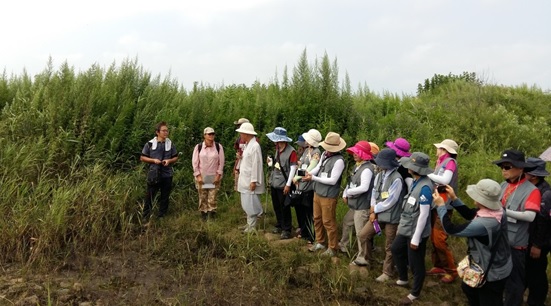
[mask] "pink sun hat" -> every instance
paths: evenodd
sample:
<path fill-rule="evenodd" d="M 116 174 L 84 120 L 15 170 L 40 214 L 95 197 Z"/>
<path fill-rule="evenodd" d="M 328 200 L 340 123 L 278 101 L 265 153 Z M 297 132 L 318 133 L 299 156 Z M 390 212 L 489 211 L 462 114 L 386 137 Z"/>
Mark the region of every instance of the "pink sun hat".
<path fill-rule="evenodd" d="M 407 157 L 411 156 L 411 153 L 409 152 L 410 148 L 410 144 L 409 143 L 406 139 L 402 138 L 398 138 L 393 142 L 386 142 L 385 145 L 395 151 L 398 157 Z"/>
<path fill-rule="evenodd" d="M 347 148 L 346 151 L 351 154 L 355 154 L 359 156 L 362 160 L 372 160 L 373 156 L 371 152 L 371 145 L 366 141 L 361 141 L 357 142 L 354 146 Z"/>

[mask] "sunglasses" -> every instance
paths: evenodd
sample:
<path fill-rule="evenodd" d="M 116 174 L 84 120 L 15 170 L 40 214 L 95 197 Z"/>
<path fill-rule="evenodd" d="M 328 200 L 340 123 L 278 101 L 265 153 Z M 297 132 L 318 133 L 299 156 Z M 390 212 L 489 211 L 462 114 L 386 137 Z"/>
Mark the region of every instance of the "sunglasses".
<path fill-rule="evenodd" d="M 500 168 L 503 170 L 509 170 L 513 168 L 513 166 L 511 165 L 500 165 Z"/>
<path fill-rule="evenodd" d="M 207 133 L 207 135 L 215 135 L 215 133 Z"/>

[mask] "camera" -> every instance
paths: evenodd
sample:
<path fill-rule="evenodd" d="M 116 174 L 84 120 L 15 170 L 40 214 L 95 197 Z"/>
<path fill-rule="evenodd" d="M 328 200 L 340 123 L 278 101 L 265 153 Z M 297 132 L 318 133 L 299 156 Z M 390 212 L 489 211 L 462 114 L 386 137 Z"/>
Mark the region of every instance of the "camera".
<path fill-rule="evenodd" d="M 448 192 L 446 190 L 446 185 L 438 185 L 437 188 L 438 193 L 444 193 Z"/>
<path fill-rule="evenodd" d="M 306 170 L 304 169 L 298 169 L 297 171 L 297 175 L 300 176 L 305 176 L 306 174 Z"/>

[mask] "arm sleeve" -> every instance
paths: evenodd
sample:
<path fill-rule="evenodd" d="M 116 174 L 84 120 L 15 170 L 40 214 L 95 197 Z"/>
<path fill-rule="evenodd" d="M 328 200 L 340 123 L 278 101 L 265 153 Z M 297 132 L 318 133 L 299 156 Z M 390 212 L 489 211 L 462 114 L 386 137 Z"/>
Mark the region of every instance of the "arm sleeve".
<path fill-rule="evenodd" d="M 384 200 L 385 201 L 380 202 L 375 205 L 374 211 L 376 214 L 379 213 L 383 212 L 393 207 L 399 202 L 399 195 L 400 195 L 402 191 L 403 185 L 402 181 L 400 179 L 396 179 L 392 184 L 389 189 L 389 197 Z"/>
<path fill-rule="evenodd" d="M 430 205 L 420 205 L 420 213 L 416 228 L 411 240 L 411 244 L 418 246 L 421 239 L 421 237 L 422 233 L 430 215 Z"/>
<path fill-rule="evenodd" d="M 322 162 L 326 157 L 325 158 L 325 154 L 322 154 L 321 158 L 320 159 L 315 166 L 315 167 L 308 171 L 312 176 L 315 176 L 319 172 Z"/>
<path fill-rule="evenodd" d="M 220 150 L 218 154 L 218 161 L 219 161 L 218 165 L 217 174 L 221 175 L 222 177 L 225 161 L 225 159 L 224 150 L 221 144 L 219 144 L 219 148 Z"/>
<path fill-rule="evenodd" d="M 427 175 L 432 181 L 438 184 L 443 185 L 447 185 L 450 183 L 453 176 L 453 171 L 449 170 L 445 170 L 443 174 L 442 175 L 438 175 L 433 173 Z"/>
<path fill-rule="evenodd" d="M 519 221 L 523 221 L 532 222 L 536 216 L 536 212 L 532 211 L 528 211 L 528 210 L 520 212 L 518 211 L 507 210 L 506 214 L 508 218 L 512 218 L 517 220 Z"/>
<path fill-rule="evenodd" d="M 294 176 L 296 172 L 297 167 L 296 162 L 293 166 L 292 164 L 290 168 L 290 173 L 287 180 L 286 185 L 287 186 L 291 186 L 293 179 Z"/>
<path fill-rule="evenodd" d="M 201 174 L 199 165 L 200 163 L 199 157 L 198 146 L 203 144 L 199 144 L 195 146 L 195 147 L 192 154 L 192 161 L 193 173 L 194 177 L 195 177 Z"/>
<path fill-rule="evenodd" d="M 335 163 L 331 172 L 331 177 L 323 178 L 316 176 L 312 177 L 313 181 L 328 185 L 335 185 L 339 179 L 344 169 L 344 163 L 343 159 L 338 159 Z"/>
<path fill-rule="evenodd" d="M 370 169 L 366 168 L 362 172 L 360 176 L 360 185 L 354 188 L 346 188 L 348 189 L 347 194 L 349 196 L 353 196 L 362 194 L 368 191 L 370 187 L 371 180 L 373 175 L 373 173 Z"/>

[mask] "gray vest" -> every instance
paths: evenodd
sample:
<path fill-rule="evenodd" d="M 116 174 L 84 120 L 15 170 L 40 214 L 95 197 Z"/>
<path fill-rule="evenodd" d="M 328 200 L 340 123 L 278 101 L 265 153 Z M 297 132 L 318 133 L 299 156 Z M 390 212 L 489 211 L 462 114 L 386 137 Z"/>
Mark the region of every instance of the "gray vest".
<path fill-rule="evenodd" d="M 378 221 L 383 223 L 398 224 L 400 220 L 400 216 L 402 212 L 402 203 L 400 202 L 404 197 L 408 191 L 408 187 L 404 182 L 402 175 L 398 172 L 398 168 L 395 168 L 387 178 L 383 184 L 383 178 L 385 173 L 381 172 L 377 175 L 377 186 L 374 187 L 377 193 L 376 202 L 378 203 L 384 200 L 382 197 L 382 193 L 388 191 L 393 182 L 397 179 L 399 179 L 402 185 L 402 189 L 397 201 L 394 206 L 387 210 L 377 215 Z"/>
<path fill-rule="evenodd" d="M 334 185 L 328 185 L 318 182 L 314 182 L 314 191 L 320 196 L 330 198 L 337 198 L 339 194 L 340 190 L 340 186 L 342 178 L 342 172 L 337 181 Z M 333 169 L 335 162 L 339 160 L 343 160 L 342 154 L 334 155 L 327 158 L 324 151 L 320 161 L 322 163 L 316 176 L 320 176 L 323 172 L 327 173 L 327 178 L 331 177 L 331 173 Z"/>
<path fill-rule="evenodd" d="M 431 180 L 426 176 L 422 176 L 417 181 L 412 184 L 412 188 L 408 194 L 407 193 L 402 204 L 402 212 L 397 232 L 399 234 L 408 237 L 412 237 L 415 231 L 420 213 L 420 208 L 419 199 L 421 192 L 423 186 L 428 186 L 432 191 L 434 187 Z M 429 237 L 431 230 L 430 213 L 427 218 L 426 223 L 421 236 L 423 238 Z M 415 204 L 409 204 L 408 201 L 410 197 L 415 199 Z"/>
<path fill-rule="evenodd" d="M 457 162 L 454 158 L 448 157 L 441 164 L 435 168 L 434 173 L 437 175 L 443 175 L 444 172 L 447 165 L 450 161 L 455 161 L 456 167 L 456 171 L 453 172 L 453 175 L 451 180 L 449 184 L 455 191 L 457 191 L 458 179 L 458 166 Z M 453 210 L 453 208 L 451 205 L 451 199 L 447 198 L 449 199 L 446 202 L 446 209 L 449 210 Z"/>
<path fill-rule="evenodd" d="M 526 179 L 523 183 L 519 184 L 513 192 L 509 195 L 505 204 L 507 210 L 523 212 L 525 209 L 525 204 L 528 197 L 533 190 L 538 188 L 527 180 Z M 529 240 L 529 222 L 516 220 L 516 223 L 508 222 L 508 235 L 510 247 L 527 247 Z M 502 188 L 500 198 L 502 199 L 508 183 L 504 181 L 501 185 Z"/>
<path fill-rule="evenodd" d="M 369 169 L 373 174 L 370 183 L 368 191 L 359 195 L 348 196 L 348 205 L 350 209 L 357 210 L 365 210 L 370 209 L 371 194 L 372 194 L 374 178 L 374 167 L 371 162 L 367 161 L 360 165 L 349 179 L 348 187 L 355 186 L 359 186 L 361 183 L 361 173 L 365 170 Z"/>
<path fill-rule="evenodd" d="M 512 269 L 512 263 L 510 246 L 507 237 L 506 237 L 508 222 L 506 222 L 506 214 L 505 210 L 501 224 L 495 218 L 489 217 L 477 217 L 470 222 L 482 224 L 486 229 L 488 233 L 489 243 L 487 246 L 474 237 L 468 237 L 468 252 L 472 259 L 486 271 L 491 257 L 491 247 L 493 246 L 494 242 L 497 243 L 493 261 L 487 276 L 487 281 L 497 281 L 508 277 Z M 503 235 L 499 236 L 501 230 L 503 231 Z M 499 241 L 495 239 L 499 237 Z"/>
<path fill-rule="evenodd" d="M 273 162 L 275 163 L 279 162 L 280 168 L 285 172 L 284 176 L 281 170 L 274 167 L 271 173 L 270 180 L 270 185 L 274 188 L 283 189 L 287 182 L 287 178 L 289 178 L 291 164 L 290 166 L 290 157 L 292 152 L 295 151 L 293 147 L 287 144 L 285 148 L 282 152 L 276 152 L 279 156 L 276 155 L 276 160 Z"/>
<path fill-rule="evenodd" d="M 305 182 L 301 180 L 299 183 L 298 190 L 305 191 L 311 191 L 314 189 L 314 185 L 312 181 Z M 310 165 L 311 161 L 310 157 L 306 154 L 306 148 L 305 151 L 302 155 L 300 159 L 301 163 L 302 166 L 306 165 L 307 168 Z M 321 156 L 321 151 L 317 148 L 313 148 L 311 155 L 313 156 L 313 155 L 317 154 Z"/>

